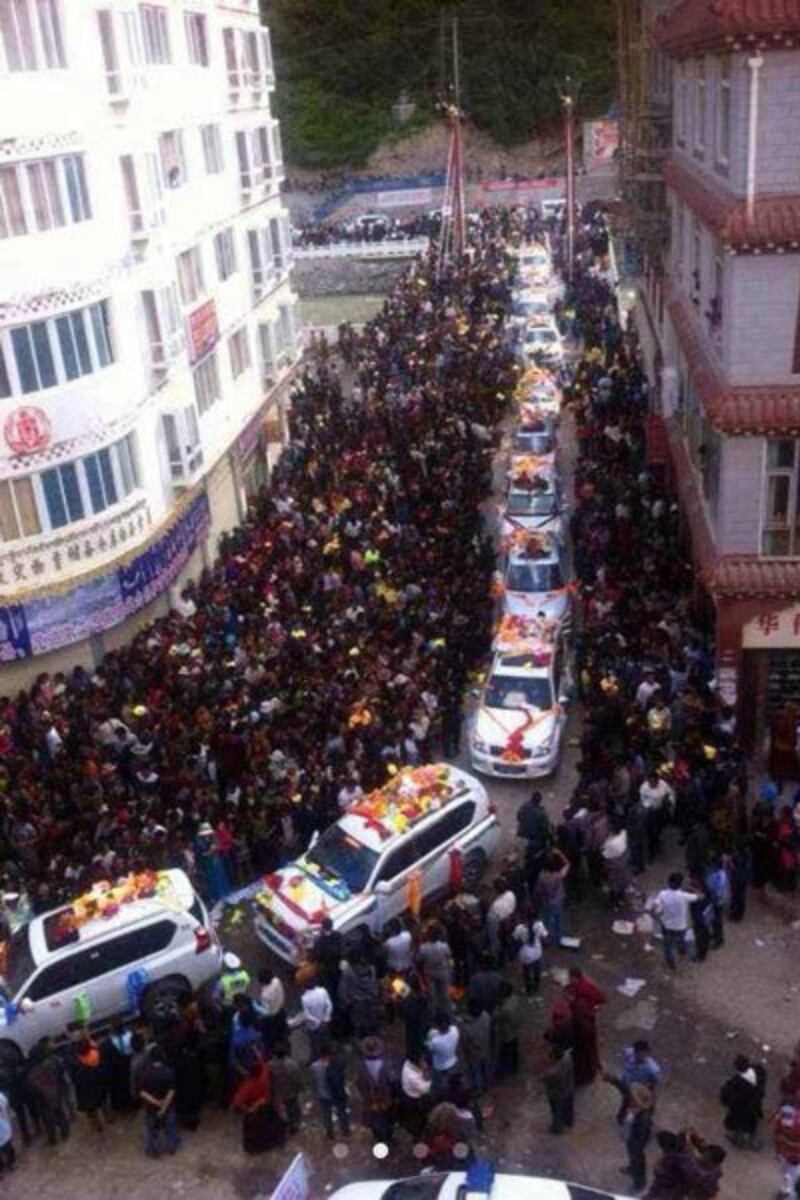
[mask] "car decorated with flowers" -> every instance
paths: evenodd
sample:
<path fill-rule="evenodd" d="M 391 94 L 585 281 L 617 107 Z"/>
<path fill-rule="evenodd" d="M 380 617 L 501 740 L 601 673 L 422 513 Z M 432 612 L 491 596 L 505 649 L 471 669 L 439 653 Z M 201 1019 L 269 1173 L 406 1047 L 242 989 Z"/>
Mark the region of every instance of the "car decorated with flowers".
<path fill-rule="evenodd" d="M 554 458 L 550 455 L 524 455 L 512 455 L 509 470 L 509 489 L 502 511 L 502 549 L 506 555 L 517 547 L 525 547 L 525 531 L 547 535 L 554 539 L 560 536 L 562 532 L 560 493 Z"/>
<path fill-rule="evenodd" d="M 445 763 L 397 770 L 387 784 L 354 802 L 297 860 L 265 877 L 263 889 L 254 897 L 256 935 L 285 961 L 297 961 L 314 939 L 324 918 L 329 917 L 338 931 L 358 937 L 363 931 L 378 931 L 390 919 L 459 884 L 475 885 L 499 839 L 499 823 L 482 784 L 466 773 Z"/>
<path fill-rule="evenodd" d="M 513 529 L 503 542 L 503 551 L 506 563 L 505 571 L 497 589 L 501 596 L 504 612 L 524 617 L 546 616 L 566 623 L 571 614 L 573 585 L 567 581 L 562 546 L 552 532 L 523 528 Z"/>
<path fill-rule="evenodd" d="M 527 778 L 543 777 L 553 771 L 559 759 L 567 705 L 564 649 L 558 620 L 542 616 L 520 616 L 506 613 L 502 617 L 495 634 L 493 663 L 470 726 L 469 745 L 472 766 L 483 774 Z"/>

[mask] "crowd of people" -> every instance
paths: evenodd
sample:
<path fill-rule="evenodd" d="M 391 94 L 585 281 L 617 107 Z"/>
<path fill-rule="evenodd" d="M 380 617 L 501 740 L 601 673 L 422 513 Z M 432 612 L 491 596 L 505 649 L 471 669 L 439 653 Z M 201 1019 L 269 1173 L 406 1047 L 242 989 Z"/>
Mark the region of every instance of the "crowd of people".
<path fill-rule="evenodd" d="M 491 646 L 493 548 L 480 509 L 491 490 L 492 461 L 518 376 L 503 328 L 511 297 L 507 240 L 536 231 L 537 219 L 498 211 L 485 213 L 471 252 L 437 279 L 432 260 L 412 267 L 363 334 L 349 334 L 341 375 L 332 355 L 306 371 L 291 400 L 291 442 L 244 524 L 225 539 L 219 561 L 182 595 L 179 606 L 89 673 L 40 677 L 31 691 L 0 700 L 0 852 L 10 890 L 26 891 L 37 913 L 128 869 L 180 866 L 211 901 L 284 862 L 353 800 L 385 780 L 388 767 L 458 750 L 466 683 Z M 299 1012 L 290 1017 L 283 982 L 267 970 L 256 983 L 231 955 L 216 991 L 164 1012 L 150 1028 L 116 1028 L 99 1042 L 83 1032 L 65 1051 L 44 1043 L 1 1084 L 0 1164 L 12 1165 L 11 1109 L 25 1137 L 65 1138 L 76 1110 L 102 1132 L 107 1112 L 143 1108 L 148 1154 L 177 1151 L 182 1128 L 196 1129 L 208 1100 L 241 1112 L 244 1151 L 269 1150 L 299 1130 L 305 1089 L 329 1138 L 350 1134 L 353 1093 L 374 1140 L 387 1142 L 404 1129 L 438 1167 L 463 1163 L 482 1127 L 486 1092 L 521 1071 L 523 1030 L 538 999 L 544 957 L 562 942 L 565 901 L 594 885 L 621 906 L 639 874 L 660 855 L 664 827 L 676 823 L 686 855 L 686 873 L 672 874 L 651 905 L 670 970 L 688 953 L 697 962 L 724 942 L 724 921 L 743 919 L 750 880 L 757 884 L 764 798 L 749 815 L 746 765 L 730 710 L 714 686 L 707 614 L 696 599 L 672 496 L 644 459 L 647 388 L 633 333 L 621 322 L 612 285 L 596 265 L 608 241 L 601 217 L 589 211 L 580 242 L 580 266 L 566 304 L 584 351 L 565 393 L 579 445 L 571 538 L 579 590 L 575 674 L 585 714 L 575 791 L 560 819 L 552 822 L 535 792 L 516 816 L 522 851 L 481 894 L 459 893 L 434 921 L 397 923 L 353 948 L 325 923 L 298 978 Z M 620 1092 L 619 1122 L 633 1188 L 654 1200 L 707 1200 L 717 1194 L 726 1151 L 689 1130 L 655 1130 L 660 1069 L 646 1042 L 627 1047 L 617 1075 L 602 1069 L 596 1022 L 607 997 L 577 966 L 553 1003 L 534 1061 L 556 1137 L 581 1120 L 575 1092 L 601 1077 Z M 753 1145 L 767 1087 L 760 1064 L 743 1059 L 721 1093 L 733 1146 Z M 800 1175 L 800 1091 L 792 1066 L 772 1128 L 788 1181 Z M 660 1151 L 648 1182 L 647 1159 L 654 1138 Z"/>
<path fill-rule="evenodd" d="M 393 216 L 389 213 L 372 214 L 365 220 L 356 217 L 349 220 L 338 219 L 321 222 L 311 220 L 306 223 L 301 223 L 293 228 L 293 243 L 297 248 L 318 247 L 344 242 L 385 241 L 436 237 L 441 227 L 440 215 L 432 213 L 415 213 L 403 216 Z"/>

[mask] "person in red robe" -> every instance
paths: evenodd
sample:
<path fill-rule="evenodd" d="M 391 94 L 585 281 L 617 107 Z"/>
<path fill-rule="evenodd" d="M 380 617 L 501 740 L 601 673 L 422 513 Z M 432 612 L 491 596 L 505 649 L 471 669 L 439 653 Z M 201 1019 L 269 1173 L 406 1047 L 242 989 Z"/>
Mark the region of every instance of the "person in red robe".
<path fill-rule="evenodd" d="M 607 1002 L 607 995 L 578 968 L 571 968 L 570 981 L 564 990 L 572 1015 L 574 1034 L 574 1065 L 576 1086 L 584 1086 L 592 1082 L 600 1071 L 600 1059 L 598 1045 L 596 1011 Z"/>

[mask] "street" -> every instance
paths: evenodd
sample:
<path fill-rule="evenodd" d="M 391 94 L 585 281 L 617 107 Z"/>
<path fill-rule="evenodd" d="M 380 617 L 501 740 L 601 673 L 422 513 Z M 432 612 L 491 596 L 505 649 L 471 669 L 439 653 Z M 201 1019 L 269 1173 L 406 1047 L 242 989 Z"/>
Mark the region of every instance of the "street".
<path fill-rule="evenodd" d="M 491 1088 L 486 1103 L 485 1130 L 477 1145 L 501 1170 L 551 1175 L 624 1192 L 623 1152 L 613 1119 L 619 1102 L 614 1089 L 599 1080 L 578 1095 L 576 1128 L 561 1139 L 548 1135 L 547 1106 L 536 1074 L 543 1067 L 542 1036 L 558 986 L 554 975 L 577 962 L 608 994 L 609 1002 L 599 1019 L 603 1064 L 615 1070 L 623 1044 L 646 1036 L 664 1070 L 655 1128 L 695 1127 L 706 1139 L 723 1141 L 718 1093 L 737 1052 L 763 1058 L 767 1069 L 769 1112 L 774 1108 L 777 1083 L 797 1038 L 798 986 L 796 967 L 800 930 L 793 927 L 790 914 L 751 901 L 743 924 L 727 929 L 726 943 L 703 964 L 683 963 L 673 975 L 665 969 L 658 944 L 641 934 L 621 935 L 611 932 L 612 920 L 635 915 L 636 909 L 613 915 L 596 896 L 567 909 L 567 933 L 584 939 L 580 952 L 547 951 L 542 992 L 530 1001 L 522 1052 L 522 1072 L 513 1082 Z M 120 1119 L 100 1136 L 78 1121 L 68 1142 L 53 1148 L 40 1144 L 21 1153 L 18 1171 L 3 1182 L 7 1200 L 55 1200 L 66 1195 L 89 1200 L 146 1200 L 173 1195 L 205 1200 L 251 1200 L 268 1194 L 295 1153 L 302 1148 L 312 1164 L 315 1197 L 358 1178 L 391 1178 L 418 1171 L 411 1138 L 400 1131 L 387 1159 L 380 1163 L 372 1156 L 370 1133 L 357 1123 L 347 1143 L 328 1143 L 310 1098 L 305 1094 L 303 1129 L 284 1149 L 248 1162 L 241 1152 L 237 1116 L 206 1108 L 199 1131 L 185 1135 L 178 1155 L 154 1161 L 144 1157 L 141 1116 Z M 771 1195 L 779 1178 L 770 1148 L 757 1152 L 729 1149 L 721 1196 L 729 1199 Z M 530 785 L 490 781 L 488 787 L 502 820 L 505 847 L 514 848 L 515 811 Z M 222 934 L 226 943 L 241 952 L 251 972 L 265 962 L 266 952 L 253 935 L 247 918 Z M 557 776 L 544 787 L 549 815 L 557 817 L 570 792 L 576 750 L 570 746 Z M 675 830 L 668 830 L 663 855 L 640 880 L 643 895 L 660 887 L 670 867 L 682 864 Z M 616 990 L 628 977 L 645 981 L 637 995 L 628 999 Z M 294 1053 L 306 1061 L 306 1036 L 298 1031 L 293 1038 Z"/>

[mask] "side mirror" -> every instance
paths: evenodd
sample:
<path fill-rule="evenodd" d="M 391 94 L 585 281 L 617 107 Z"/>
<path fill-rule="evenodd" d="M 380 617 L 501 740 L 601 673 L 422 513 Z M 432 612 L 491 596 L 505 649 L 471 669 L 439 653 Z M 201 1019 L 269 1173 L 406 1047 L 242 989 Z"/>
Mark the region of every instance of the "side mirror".
<path fill-rule="evenodd" d="M 382 880 L 375 885 L 375 893 L 379 895 L 387 895 L 390 891 L 390 887 L 388 881 Z"/>

